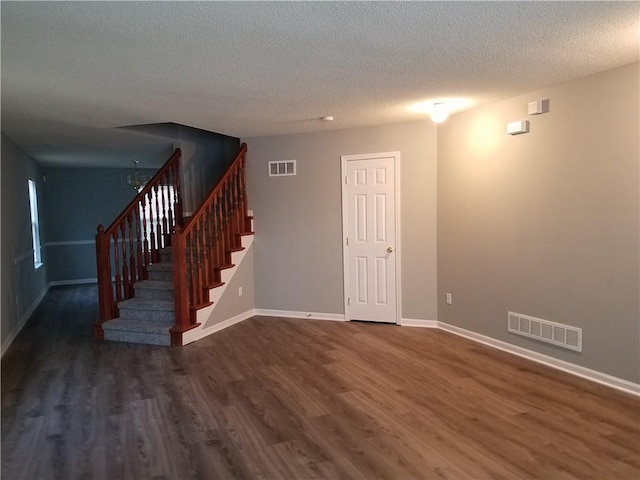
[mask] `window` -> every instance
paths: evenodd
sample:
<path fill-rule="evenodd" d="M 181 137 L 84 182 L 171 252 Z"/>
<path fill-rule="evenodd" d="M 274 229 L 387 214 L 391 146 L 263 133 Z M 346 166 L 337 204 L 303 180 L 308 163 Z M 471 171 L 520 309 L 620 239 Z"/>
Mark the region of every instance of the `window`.
<path fill-rule="evenodd" d="M 31 226 L 33 250 L 34 266 L 36 268 L 42 267 L 41 247 L 39 225 L 38 204 L 37 199 L 36 184 L 34 179 L 28 179 L 29 197 L 30 208 Z"/>

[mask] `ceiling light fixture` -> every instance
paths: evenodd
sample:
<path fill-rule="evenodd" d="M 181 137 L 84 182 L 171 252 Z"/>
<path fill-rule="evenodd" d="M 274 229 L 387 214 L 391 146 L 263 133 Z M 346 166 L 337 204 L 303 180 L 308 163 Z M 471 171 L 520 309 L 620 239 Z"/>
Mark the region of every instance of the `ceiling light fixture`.
<path fill-rule="evenodd" d="M 144 187 L 149 180 L 147 176 L 139 173 L 138 165 L 138 161 L 134 159 L 134 172 L 126 175 L 121 175 L 121 182 L 122 186 L 129 188 L 133 188 L 134 190 L 138 191 Z"/>
<path fill-rule="evenodd" d="M 448 117 L 450 112 L 448 107 L 445 102 L 434 102 L 430 109 L 430 115 L 433 122 L 437 123 L 441 123 L 445 121 Z"/>
<path fill-rule="evenodd" d="M 334 117 L 332 116 L 324 116 L 320 118 L 322 119 L 321 120 L 326 122 L 330 122 L 334 121 Z"/>
<path fill-rule="evenodd" d="M 469 109 L 475 102 L 469 98 L 455 97 L 439 97 L 426 100 L 415 103 L 408 106 L 408 110 L 421 114 L 428 114 L 435 123 L 442 123 L 452 114 L 460 111 Z"/>

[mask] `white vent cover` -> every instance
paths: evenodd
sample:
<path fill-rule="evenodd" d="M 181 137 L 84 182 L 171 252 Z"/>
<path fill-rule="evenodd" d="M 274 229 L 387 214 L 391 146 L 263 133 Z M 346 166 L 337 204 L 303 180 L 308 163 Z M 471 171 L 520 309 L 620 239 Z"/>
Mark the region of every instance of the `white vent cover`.
<path fill-rule="evenodd" d="M 292 176 L 296 175 L 296 160 L 287 160 L 285 161 L 274 161 L 268 162 L 269 176 Z"/>
<path fill-rule="evenodd" d="M 582 330 L 579 328 L 558 323 L 508 311 L 508 332 L 520 335 L 576 351 L 582 352 Z"/>

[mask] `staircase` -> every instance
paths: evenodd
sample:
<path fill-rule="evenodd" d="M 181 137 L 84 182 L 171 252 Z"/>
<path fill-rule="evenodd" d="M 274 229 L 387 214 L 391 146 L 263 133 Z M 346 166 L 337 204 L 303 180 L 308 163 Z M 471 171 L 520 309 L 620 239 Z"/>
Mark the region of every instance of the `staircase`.
<path fill-rule="evenodd" d="M 113 341 L 180 346 L 194 340 L 195 334 L 182 338 L 188 331 L 198 332 L 198 311 L 212 306 L 211 292 L 224 284 L 221 271 L 234 268 L 232 254 L 244 250 L 242 236 L 252 235 L 252 219 L 247 212 L 245 168 L 246 145 L 243 144 L 237 156 L 220 181 L 190 218 L 185 218 L 182 211 L 180 172 L 181 153 L 178 148 L 167 162 L 107 229 L 100 225 L 96 237 L 100 320 L 95 327 L 96 339 Z"/>
<path fill-rule="evenodd" d="M 174 278 L 172 252 L 171 246 L 160 250 L 161 261 L 147 266 L 148 280 L 143 280 L 134 284 L 134 297 L 118 303 L 119 318 L 107 321 L 102 324 L 105 340 L 171 346 L 170 329 L 175 325 L 175 298 L 173 276 Z"/>

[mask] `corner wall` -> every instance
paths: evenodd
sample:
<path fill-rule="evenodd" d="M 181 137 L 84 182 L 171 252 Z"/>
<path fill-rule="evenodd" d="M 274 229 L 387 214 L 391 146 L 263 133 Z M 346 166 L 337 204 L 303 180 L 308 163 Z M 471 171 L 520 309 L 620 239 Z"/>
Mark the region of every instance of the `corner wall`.
<path fill-rule="evenodd" d="M 429 320 L 437 320 L 436 280 L 436 126 L 431 122 L 425 121 L 398 125 L 243 139 L 248 144 L 247 172 L 249 208 L 255 211 L 255 233 L 254 247 L 256 308 L 261 309 L 339 314 L 344 314 L 343 287 L 341 180 L 341 155 L 349 155 L 397 151 L 401 154 L 401 185 L 402 317 Z M 297 175 L 288 177 L 268 177 L 268 161 L 297 159 Z"/>
<path fill-rule="evenodd" d="M 183 192 L 183 209 L 188 215 L 192 214 L 206 198 L 236 157 L 240 148 L 240 140 L 237 138 L 184 126 L 178 124 L 177 128 L 178 136 L 174 141 L 175 145 L 180 147 L 182 151 L 182 179 L 184 183 Z"/>
<path fill-rule="evenodd" d="M 637 63 L 453 116 L 438 132 L 438 288 L 440 321 L 636 383 L 640 383 L 640 176 L 639 67 Z M 583 351 L 578 353 L 511 334 L 506 332 L 507 310 L 583 328 Z M 511 137 L 504 132 L 507 121 L 530 120 L 530 133 Z M 527 102 L 550 98 L 550 113 L 528 117 Z M 445 293 L 452 293 L 453 305 L 445 305 Z"/>
<path fill-rule="evenodd" d="M 44 248 L 42 252 L 44 265 L 36 269 L 33 262 L 33 249 L 31 231 L 31 220 L 29 204 L 28 179 L 32 177 L 36 182 L 41 232 L 41 243 L 45 242 L 46 223 L 43 214 L 44 209 L 42 176 L 38 164 L 2 133 L 1 138 L 1 248 L 1 326 L 0 330 L 2 350 L 3 354 L 24 324 L 47 290 L 47 267 L 49 259 Z"/>

